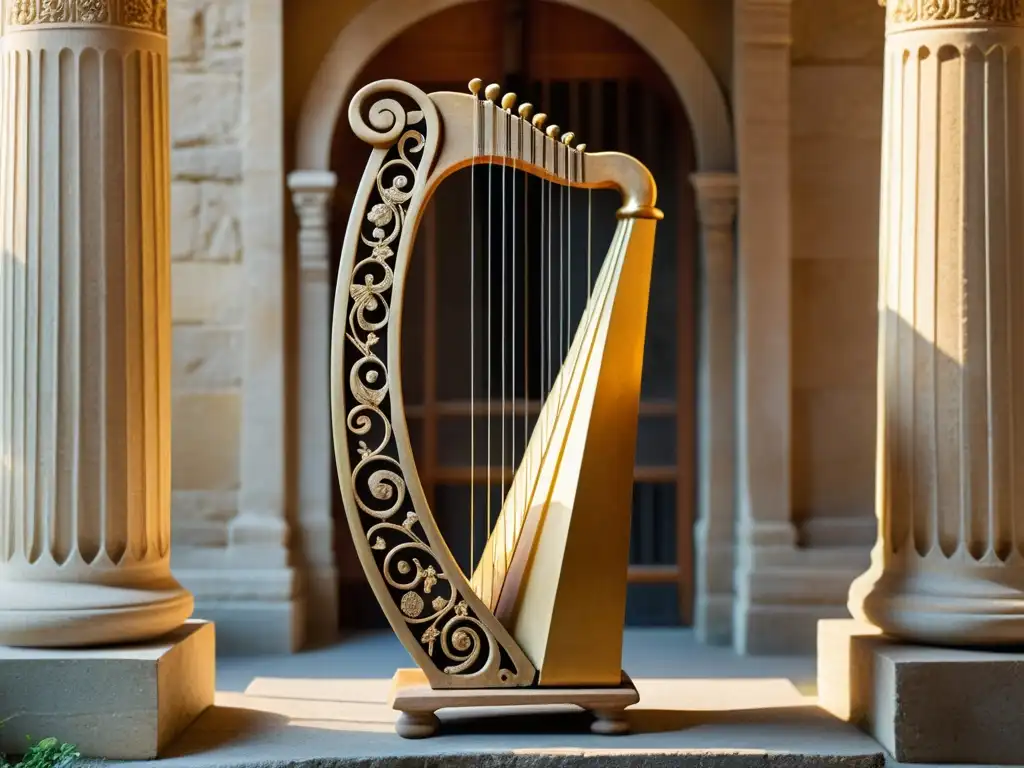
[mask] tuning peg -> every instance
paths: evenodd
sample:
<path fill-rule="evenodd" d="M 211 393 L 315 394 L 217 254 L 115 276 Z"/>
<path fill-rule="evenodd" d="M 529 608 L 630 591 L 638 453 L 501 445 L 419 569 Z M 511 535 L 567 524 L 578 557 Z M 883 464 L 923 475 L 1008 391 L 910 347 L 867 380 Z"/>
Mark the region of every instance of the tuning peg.
<path fill-rule="evenodd" d="M 583 153 L 586 151 L 587 145 L 586 143 L 580 143 L 576 148 L 577 152 Z"/>
<path fill-rule="evenodd" d="M 496 101 L 501 94 L 501 86 L 495 83 L 492 83 L 487 86 L 484 92 L 486 100 L 492 102 Z"/>
<path fill-rule="evenodd" d="M 483 81 L 479 78 L 474 78 L 468 82 L 468 88 L 470 92 L 474 97 L 478 97 L 480 92 L 483 87 Z"/>
<path fill-rule="evenodd" d="M 521 118 L 525 120 L 529 120 L 532 114 L 533 110 L 533 105 L 528 102 L 526 102 L 518 107 L 518 113 Z"/>
<path fill-rule="evenodd" d="M 568 147 L 570 147 L 572 143 L 575 139 L 575 134 L 572 132 L 566 132 L 561 138 L 562 143 Z"/>
<path fill-rule="evenodd" d="M 560 134 L 560 130 L 559 126 L 555 125 L 550 125 L 546 130 L 546 135 L 550 138 L 554 140 L 558 140 Z"/>
<path fill-rule="evenodd" d="M 515 93 L 510 92 L 504 95 L 501 100 L 501 107 L 505 110 L 510 112 L 516 103 L 517 97 Z"/>
<path fill-rule="evenodd" d="M 532 125 L 536 128 L 542 130 L 547 120 L 548 116 L 544 113 L 539 113 L 534 115 L 532 119 Z"/>

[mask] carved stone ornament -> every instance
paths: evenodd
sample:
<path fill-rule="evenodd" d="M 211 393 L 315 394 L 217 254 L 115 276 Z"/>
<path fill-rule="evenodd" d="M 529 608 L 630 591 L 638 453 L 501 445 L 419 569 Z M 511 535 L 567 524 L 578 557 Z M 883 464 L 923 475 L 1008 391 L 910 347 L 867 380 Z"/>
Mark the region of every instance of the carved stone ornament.
<path fill-rule="evenodd" d="M 8 31 L 15 31 L 20 27 L 51 25 L 105 25 L 132 28 L 166 34 L 167 26 L 167 0 L 6 0 Z"/>
<path fill-rule="evenodd" d="M 1024 18 L 1022 0 L 879 0 L 880 4 L 887 7 L 889 22 L 896 25 L 943 23 L 1020 24 Z"/>

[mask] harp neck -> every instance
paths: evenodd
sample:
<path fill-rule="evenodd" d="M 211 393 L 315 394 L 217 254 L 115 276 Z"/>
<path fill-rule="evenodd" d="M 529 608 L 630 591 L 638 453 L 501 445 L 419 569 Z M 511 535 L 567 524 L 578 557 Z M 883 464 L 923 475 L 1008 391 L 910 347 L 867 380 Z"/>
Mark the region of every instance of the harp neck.
<path fill-rule="evenodd" d="M 660 219 L 664 216 L 657 206 L 657 186 L 649 170 L 634 157 L 618 152 L 583 152 L 543 132 L 529 121 L 491 101 L 469 94 L 436 91 L 427 97 L 435 109 L 408 113 L 408 126 L 415 131 L 417 121 L 421 121 L 429 134 L 432 129 L 443 131 L 444 140 L 425 183 L 428 197 L 440 182 L 459 169 L 478 163 L 507 164 L 527 173 L 571 188 L 588 189 L 618 189 L 623 202 L 617 213 L 618 218 Z M 381 129 L 390 117 L 397 126 L 406 122 L 397 118 L 406 112 L 389 96 L 409 90 L 409 85 L 400 81 L 385 80 L 373 83 L 358 91 L 350 106 L 349 118 L 355 134 L 384 152 L 398 140 L 402 131 Z M 435 119 L 439 125 L 430 126 Z"/>

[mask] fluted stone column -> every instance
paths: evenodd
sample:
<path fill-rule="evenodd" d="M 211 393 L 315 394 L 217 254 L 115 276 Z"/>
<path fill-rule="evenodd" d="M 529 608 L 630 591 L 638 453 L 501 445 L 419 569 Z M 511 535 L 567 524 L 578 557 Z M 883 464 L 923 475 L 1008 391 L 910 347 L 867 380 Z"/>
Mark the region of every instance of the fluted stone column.
<path fill-rule="evenodd" d="M 698 518 L 695 529 L 696 555 L 694 628 L 699 640 L 704 643 L 727 644 L 731 642 L 734 604 L 735 494 L 735 402 L 736 316 L 735 287 L 736 275 L 735 222 L 739 189 L 738 177 L 732 173 L 698 173 L 690 177 L 696 192 L 701 231 L 701 315 L 697 388 L 700 443 L 698 447 Z"/>
<path fill-rule="evenodd" d="M 300 440 L 298 446 L 299 495 L 298 548 L 305 564 L 307 598 L 307 634 L 312 640 L 324 641 L 336 637 L 338 627 L 338 574 L 335 562 L 332 502 L 335 479 L 330 417 L 329 362 L 331 293 L 329 254 L 331 206 L 336 184 L 336 174 L 326 171 L 294 171 L 287 177 L 299 223 L 298 243 L 300 268 L 299 301 L 299 378 Z"/>
<path fill-rule="evenodd" d="M 5 3 L 0 72 L 0 342 L 0 645 L 54 646 L 120 643 L 157 637 L 181 625 L 192 611 L 192 598 L 170 574 L 170 325 L 168 80 L 165 0 L 15 0 Z"/>
<path fill-rule="evenodd" d="M 889 0 L 886 54 L 881 235 L 877 503 L 880 526 L 871 569 L 851 586 L 850 609 L 894 637 L 955 646 L 1024 643 L 1024 355 L 1024 24 L 1020 0 Z"/>

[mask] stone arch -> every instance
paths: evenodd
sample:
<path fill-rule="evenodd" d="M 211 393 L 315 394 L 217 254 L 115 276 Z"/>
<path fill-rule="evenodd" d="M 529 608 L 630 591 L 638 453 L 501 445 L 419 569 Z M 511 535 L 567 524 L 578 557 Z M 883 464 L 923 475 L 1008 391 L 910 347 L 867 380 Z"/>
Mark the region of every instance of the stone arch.
<path fill-rule="evenodd" d="M 732 171 L 735 167 L 733 132 L 725 97 L 706 61 L 686 34 L 648 0 L 634 0 L 627 4 L 619 0 L 553 0 L 598 17 L 616 26 L 643 48 L 667 75 L 687 113 L 694 135 L 698 171 Z M 375 0 L 342 29 L 317 71 L 305 97 L 299 118 L 297 136 L 296 167 L 305 170 L 330 171 L 330 153 L 336 126 L 363 66 L 391 40 L 409 27 L 430 16 L 453 6 L 475 0 Z"/>

